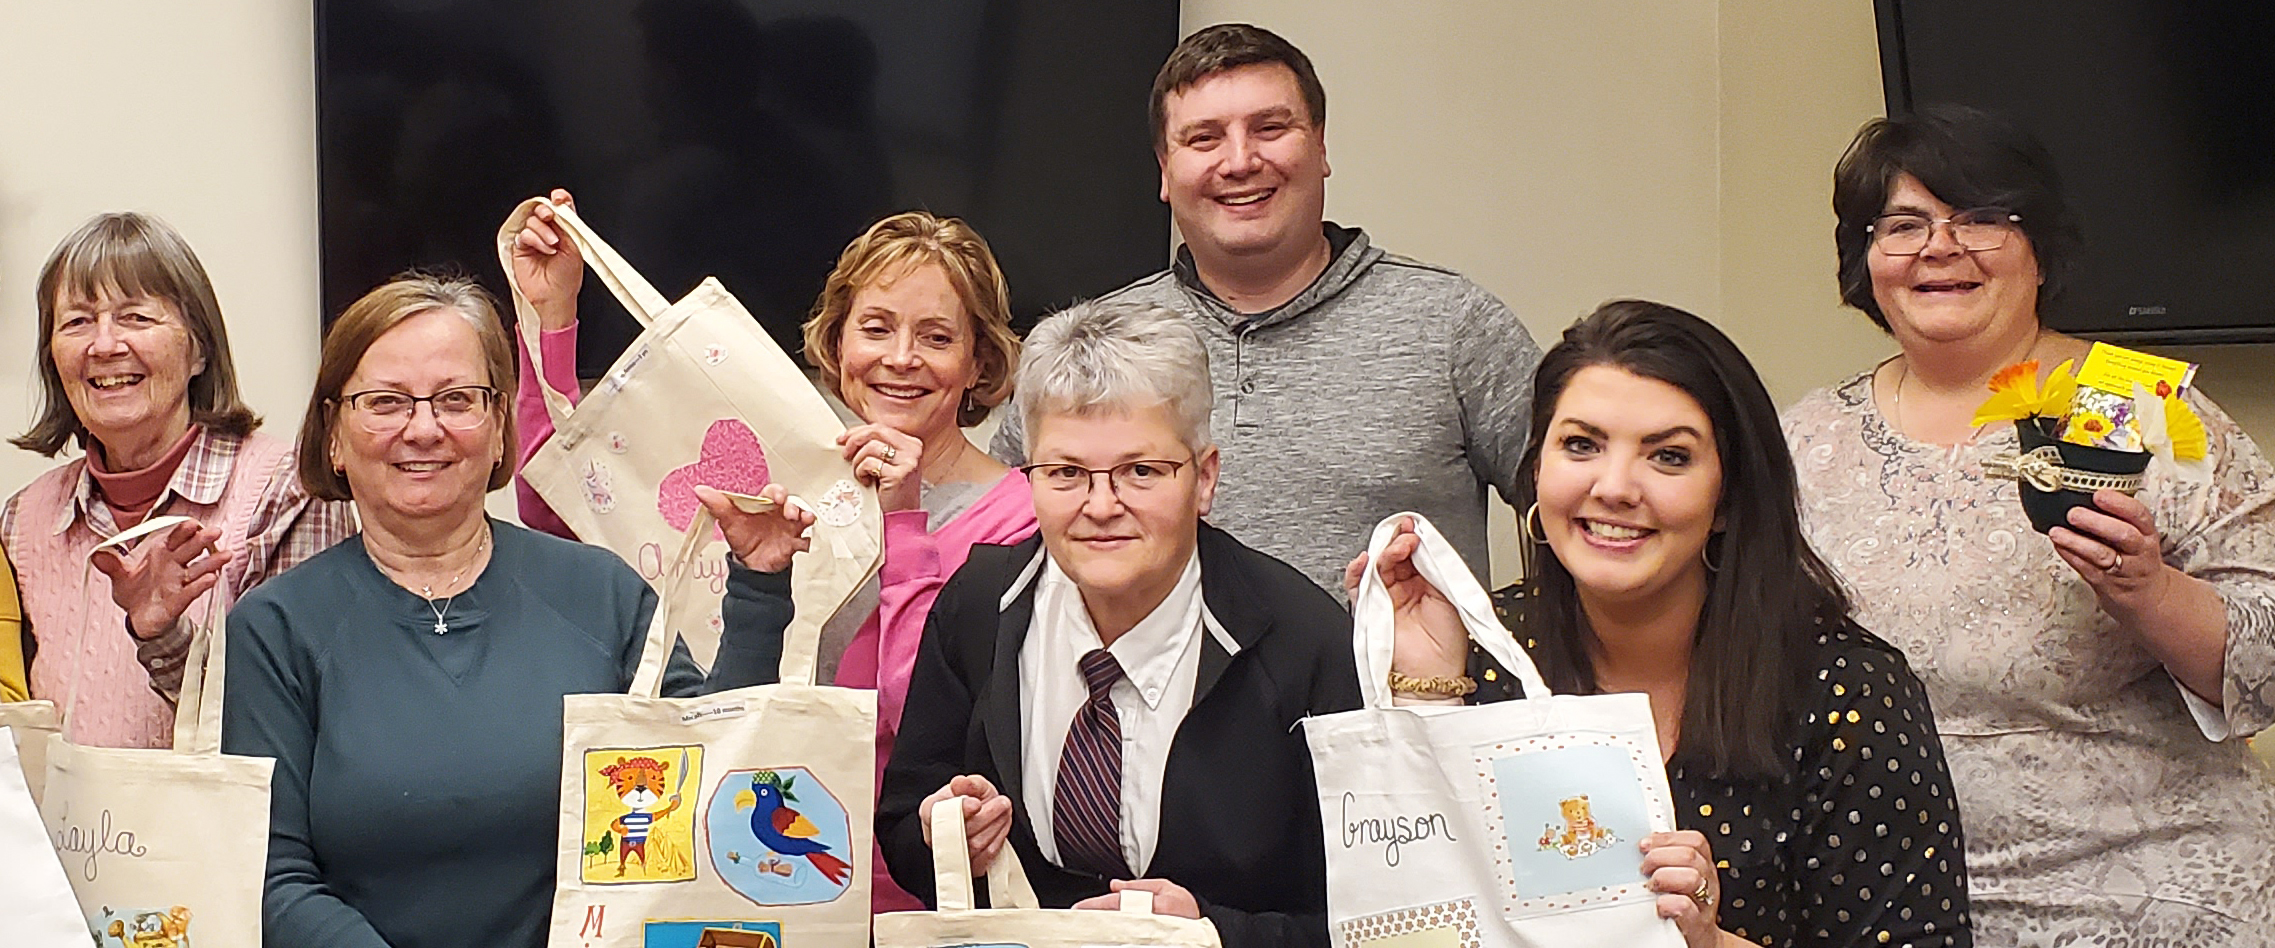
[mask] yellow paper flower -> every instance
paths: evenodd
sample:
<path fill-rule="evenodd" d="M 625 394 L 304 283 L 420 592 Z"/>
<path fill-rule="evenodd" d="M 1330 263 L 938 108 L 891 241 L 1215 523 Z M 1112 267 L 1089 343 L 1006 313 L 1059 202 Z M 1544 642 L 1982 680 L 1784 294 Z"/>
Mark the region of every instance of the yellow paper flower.
<path fill-rule="evenodd" d="M 2201 461 L 2206 457 L 2208 450 L 2208 434 L 2201 419 L 2176 395 L 2167 395 L 2164 400 L 2166 430 L 2175 458 L 2184 461 Z"/>
<path fill-rule="evenodd" d="M 2035 416 L 2059 417 L 2066 412 L 2077 388 L 2072 362 L 2064 361 L 2055 368 L 2042 388 L 2037 381 L 2040 364 L 2035 360 L 2027 360 L 2002 370 L 1991 378 L 1988 387 L 1993 394 L 1978 410 L 1972 422 L 1977 427 L 1999 421 L 2014 421 Z"/>

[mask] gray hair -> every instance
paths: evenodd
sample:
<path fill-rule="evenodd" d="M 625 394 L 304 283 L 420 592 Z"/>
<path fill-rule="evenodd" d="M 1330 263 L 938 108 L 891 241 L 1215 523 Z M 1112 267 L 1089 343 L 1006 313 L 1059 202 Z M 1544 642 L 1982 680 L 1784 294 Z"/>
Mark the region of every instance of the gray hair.
<path fill-rule="evenodd" d="M 1197 453 L 1214 443 L 1209 430 L 1213 396 L 1207 352 L 1199 335 L 1186 319 L 1165 308 L 1145 303 L 1084 301 L 1043 319 L 1027 336 L 1017 378 L 1015 399 L 1023 427 L 1024 447 L 1032 454 L 1038 418 L 1046 412 L 1066 412 L 1077 416 L 1166 404 L 1185 445 Z"/>

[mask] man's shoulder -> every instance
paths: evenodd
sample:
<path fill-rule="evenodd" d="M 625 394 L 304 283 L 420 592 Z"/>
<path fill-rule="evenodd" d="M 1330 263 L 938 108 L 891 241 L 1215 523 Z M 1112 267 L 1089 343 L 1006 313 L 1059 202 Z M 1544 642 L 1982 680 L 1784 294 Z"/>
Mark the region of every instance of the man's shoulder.
<path fill-rule="evenodd" d="M 1183 311 L 1191 308 L 1189 298 L 1172 270 L 1165 269 L 1148 275 L 1097 297 L 1098 302 L 1128 302 L 1151 303 Z"/>
<path fill-rule="evenodd" d="M 1440 297 L 1473 297 L 1498 303 L 1498 298 L 1482 286 L 1452 267 L 1423 261 L 1397 253 L 1386 252 L 1353 282 L 1363 285 L 1370 283 L 1393 288 L 1404 294 L 1418 290 Z"/>

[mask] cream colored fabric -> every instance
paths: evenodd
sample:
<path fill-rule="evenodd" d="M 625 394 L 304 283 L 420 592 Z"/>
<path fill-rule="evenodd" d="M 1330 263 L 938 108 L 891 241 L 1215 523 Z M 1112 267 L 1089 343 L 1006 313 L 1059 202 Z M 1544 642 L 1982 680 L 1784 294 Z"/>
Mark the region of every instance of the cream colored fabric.
<path fill-rule="evenodd" d="M 1041 909 L 1013 847 L 1004 845 L 987 871 L 991 908 L 977 909 L 963 817 L 963 798 L 957 797 L 932 807 L 931 820 L 938 911 L 889 913 L 876 918 L 876 948 L 957 948 L 974 945 L 1017 945 L 1026 948 L 1221 948 L 1221 940 L 1212 921 L 1153 914 L 1151 893 L 1135 890 L 1122 893 L 1119 912 Z"/>
<path fill-rule="evenodd" d="M 29 792 L 36 806 L 44 794 L 47 736 L 61 732 L 59 712 L 52 701 L 38 700 L 0 704 L 0 727 L 10 727 L 14 736 L 12 743 Z"/>
<path fill-rule="evenodd" d="M 790 639 L 800 641 L 831 618 L 878 568 L 882 518 L 873 490 L 859 484 L 833 440 L 846 429 L 796 365 L 715 279 L 707 279 L 677 303 L 669 303 L 568 207 L 555 206 L 557 226 L 575 240 L 592 270 L 645 329 L 579 404 L 540 384 L 556 432 L 523 466 L 522 476 L 581 539 L 614 550 L 661 591 L 664 560 L 697 508 L 691 488 L 698 484 L 754 494 L 766 483 L 781 483 L 817 515 L 811 551 L 797 556 L 791 576 L 796 613 Z M 714 536 L 700 559 L 701 581 L 687 584 L 670 605 L 697 618 L 683 628 L 692 655 L 707 667 L 717 652 L 726 545 Z M 516 285 L 513 302 L 531 359 L 543 361 L 537 314 Z M 520 205 L 500 230 L 497 251 L 511 281 L 511 242 L 541 198 Z"/>
<path fill-rule="evenodd" d="M 565 696 L 558 878 L 549 944 L 558 948 L 637 948 L 650 943 L 652 919 L 771 931 L 778 944 L 827 948 L 865 948 L 869 943 L 873 841 L 875 691 L 814 685 L 819 624 L 795 623 L 786 642 L 781 683 L 680 699 L 658 697 L 671 642 L 691 620 L 686 609 L 658 609 L 628 695 L 585 694 Z M 714 522 L 702 511 L 678 540 L 666 568 L 665 601 L 699 577 L 696 565 Z M 786 810 L 796 816 L 768 820 L 767 813 Z"/>
<path fill-rule="evenodd" d="M 1679 948 L 1684 943 L 1672 922 L 1659 918 L 1641 867 L 1643 835 L 1675 829 L 1672 801 L 1647 698 L 1643 695 L 1553 696 L 1528 656 L 1494 614 L 1488 595 L 1446 539 L 1419 514 L 1396 514 L 1376 526 L 1369 547 L 1370 566 L 1353 601 L 1355 653 L 1367 708 L 1306 719 L 1303 725 L 1315 764 L 1327 852 L 1329 929 L 1337 948 L 1373 946 Z M 1394 707 L 1388 683 L 1396 627 L 1389 595 L 1374 566 L 1403 517 L 1413 517 L 1420 544 L 1413 560 L 1418 570 L 1454 604 L 1472 641 L 1523 683 L 1525 699 L 1471 707 Z"/>
<path fill-rule="evenodd" d="M 0 921 L 11 948 L 84 948 L 87 944 L 86 922 L 78 916 L 69 884 L 39 816 L 37 805 L 21 775 L 22 767 L 16 752 L 17 737 L 12 728 L 0 724 Z M 31 742 L 44 742 L 45 734 L 33 734 Z"/>
<path fill-rule="evenodd" d="M 226 660 L 226 639 L 210 609 L 192 639 L 171 749 L 126 749 L 83 747 L 49 735 L 41 816 L 89 928 L 107 937 L 114 925 L 120 932 L 185 933 L 187 945 L 259 945 L 270 810 L 271 759 L 219 753 Z M 162 516 L 105 541 L 97 550 L 173 526 L 185 518 Z"/>

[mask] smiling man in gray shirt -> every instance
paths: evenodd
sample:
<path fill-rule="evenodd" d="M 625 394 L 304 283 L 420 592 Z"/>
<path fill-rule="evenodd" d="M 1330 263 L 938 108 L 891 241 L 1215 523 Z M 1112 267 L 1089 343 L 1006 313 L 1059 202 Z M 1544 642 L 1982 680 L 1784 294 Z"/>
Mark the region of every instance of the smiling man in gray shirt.
<path fill-rule="evenodd" d="M 1339 597 L 1342 566 L 1363 550 L 1369 529 L 1388 514 L 1411 510 L 1429 517 L 1482 578 L 1488 566 L 1486 489 L 1512 497 L 1527 436 L 1532 376 L 1542 354 L 1520 321 L 1492 294 L 1450 270 L 1385 253 L 1361 231 L 1324 221 L 1325 94 L 1307 57 L 1281 37 L 1254 26 L 1232 24 L 1205 28 L 1178 44 L 1154 81 L 1151 113 L 1164 200 L 1185 239 L 1172 267 L 1103 297 L 1163 305 L 1192 319 L 1208 347 L 1217 399 L 1212 424 L 1224 461 L 1210 522 L 1293 566 Z M 991 446 L 997 457 L 1020 463 L 1020 432 L 1012 415 Z"/>

